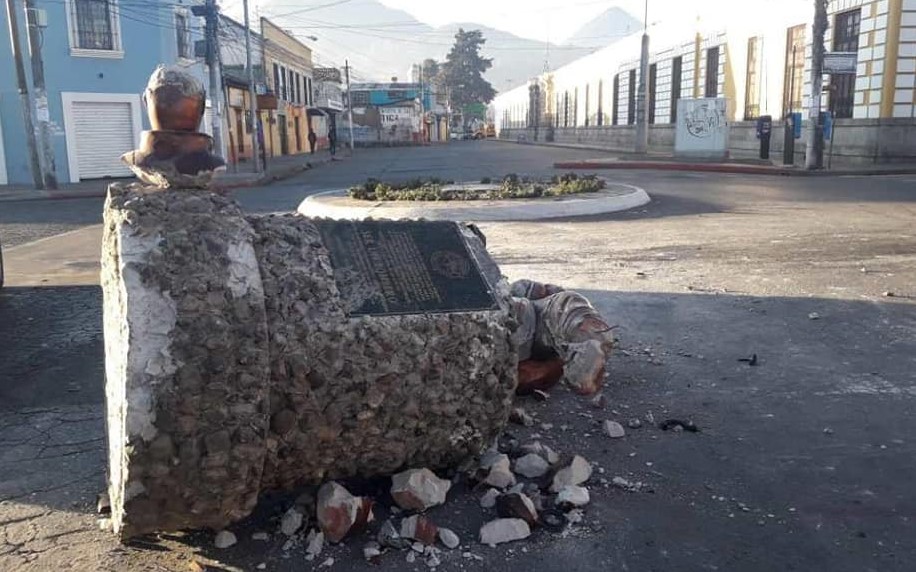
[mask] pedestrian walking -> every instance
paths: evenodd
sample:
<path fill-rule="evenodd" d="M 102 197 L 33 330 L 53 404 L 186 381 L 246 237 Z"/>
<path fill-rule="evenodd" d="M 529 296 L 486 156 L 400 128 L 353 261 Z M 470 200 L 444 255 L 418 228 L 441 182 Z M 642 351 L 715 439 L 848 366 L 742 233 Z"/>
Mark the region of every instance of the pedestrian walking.
<path fill-rule="evenodd" d="M 336 130 L 330 129 L 328 133 L 329 149 L 331 155 L 333 158 L 336 154 L 337 144 L 337 139 Z"/>
<path fill-rule="evenodd" d="M 317 136 L 313 130 L 309 129 L 308 137 L 307 135 L 311 155 L 315 153 L 317 140 Z"/>

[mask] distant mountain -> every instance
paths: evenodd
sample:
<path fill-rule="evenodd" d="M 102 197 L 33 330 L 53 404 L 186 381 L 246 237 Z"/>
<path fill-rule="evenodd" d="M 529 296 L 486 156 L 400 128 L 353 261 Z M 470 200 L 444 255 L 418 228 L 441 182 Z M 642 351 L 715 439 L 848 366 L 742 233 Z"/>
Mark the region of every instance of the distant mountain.
<path fill-rule="evenodd" d="M 616 7 L 612 7 L 585 24 L 564 42 L 564 45 L 581 47 L 588 46 L 605 46 L 642 29 L 642 23 L 625 11 Z"/>
<path fill-rule="evenodd" d="M 543 71 L 547 47 L 547 43 L 518 37 L 508 32 L 472 23 L 451 24 L 436 28 L 420 22 L 406 12 L 388 7 L 375 0 L 359 0 L 358 4 L 345 2 L 316 9 L 290 9 L 289 0 L 267 0 L 259 6 L 262 15 L 295 34 L 315 51 L 317 65 L 341 67 L 347 59 L 353 69 L 353 81 L 389 81 L 393 76 L 402 81 L 409 81 L 411 65 L 429 57 L 443 62 L 454 40 L 454 36 L 459 28 L 480 30 L 487 41 L 482 51 L 485 56 L 493 59 L 493 67 L 484 75 L 497 91 L 504 91 L 523 84 Z M 621 33 L 638 22 L 619 9 L 611 9 L 586 25 L 563 45 L 550 45 L 549 67 L 555 69 L 618 39 Z M 307 36 L 316 36 L 318 41 L 307 40 Z M 599 38 L 604 31 L 607 41 Z"/>

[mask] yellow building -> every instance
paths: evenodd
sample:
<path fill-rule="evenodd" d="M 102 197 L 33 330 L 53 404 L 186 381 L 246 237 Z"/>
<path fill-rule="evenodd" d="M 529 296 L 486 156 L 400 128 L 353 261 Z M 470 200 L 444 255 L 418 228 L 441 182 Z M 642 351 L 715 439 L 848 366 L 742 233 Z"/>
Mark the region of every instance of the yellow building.
<path fill-rule="evenodd" d="M 312 81 L 313 69 L 311 49 L 293 36 L 266 18 L 261 18 L 260 22 L 263 47 L 263 66 L 267 87 L 276 99 L 275 109 L 265 109 L 261 114 L 267 156 L 305 153 L 309 151 L 308 134 L 310 129 L 307 108 L 312 105 Z"/>

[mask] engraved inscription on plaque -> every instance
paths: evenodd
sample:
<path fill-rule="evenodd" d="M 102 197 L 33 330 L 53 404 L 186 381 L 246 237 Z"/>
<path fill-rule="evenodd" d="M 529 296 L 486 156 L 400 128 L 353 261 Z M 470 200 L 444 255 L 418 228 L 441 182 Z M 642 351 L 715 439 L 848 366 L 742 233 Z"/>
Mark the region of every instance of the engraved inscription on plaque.
<path fill-rule="evenodd" d="M 316 221 L 323 242 L 329 251 L 336 283 L 351 315 L 423 313 L 483 310 L 496 308 L 495 300 L 470 253 L 455 222 L 379 221 Z"/>

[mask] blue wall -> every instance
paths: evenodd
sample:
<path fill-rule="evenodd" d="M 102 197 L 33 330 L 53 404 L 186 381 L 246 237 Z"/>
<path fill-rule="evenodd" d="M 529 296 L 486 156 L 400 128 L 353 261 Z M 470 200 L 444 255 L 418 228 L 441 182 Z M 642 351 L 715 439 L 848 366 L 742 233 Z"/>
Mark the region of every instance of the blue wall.
<path fill-rule="evenodd" d="M 58 181 L 64 183 L 69 181 L 61 92 L 118 93 L 141 94 L 154 67 L 161 63 L 175 64 L 177 60 L 177 44 L 174 14 L 176 3 L 189 8 L 199 0 L 120 0 L 120 30 L 123 59 L 74 56 L 70 54 L 70 43 L 66 11 L 69 4 L 63 0 L 36 0 L 37 6 L 47 12 L 48 26 L 44 29 L 42 49 L 51 121 L 57 127 L 52 137 Z M 0 38 L 0 121 L 2 125 L 8 179 L 10 184 L 32 184 L 10 41 Z M 30 89 L 31 78 L 23 1 L 16 0 L 21 9 L 18 15 Z M 191 43 L 201 38 L 202 19 L 190 15 Z M 187 69 L 204 81 L 207 68 L 200 63 L 190 63 Z M 0 8 L 0 30 L 8 30 L 7 11 Z M 148 127 L 144 112 L 144 129 Z"/>

